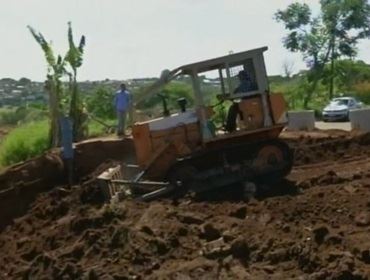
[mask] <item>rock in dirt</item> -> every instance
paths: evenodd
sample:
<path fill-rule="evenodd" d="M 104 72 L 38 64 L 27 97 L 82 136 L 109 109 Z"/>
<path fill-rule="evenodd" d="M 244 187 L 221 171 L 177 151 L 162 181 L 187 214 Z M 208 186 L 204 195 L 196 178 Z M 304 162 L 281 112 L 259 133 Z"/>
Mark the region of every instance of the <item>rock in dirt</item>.
<path fill-rule="evenodd" d="M 98 280 L 99 278 L 99 277 L 95 270 L 93 269 L 91 269 L 85 274 L 84 279 L 85 280 Z"/>
<path fill-rule="evenodd" d="M 230 212 L 229 216 L 241 219 L 245 219 L 245 218 L 247 214 L 247 208 L 246 206 L 242 206 L 238 208 L 237 209 Z"/>
<path fill-rule="evenodd" d="M 283 262 L 287 259 L 288 253 L 287 249 L 283 248 L 282 248 L 269 252 L 266 256 L 266 260 L 267 260 L 272 264 L 277 264 L 281 262 Z"/>
<path fill-rule="evenodd" d="M 337 245 L 342 243 L 343 241 L 343 237 L 337 234 L 328 234 L 328 235 L 325 239 L 325 243 L 331 245 Z"/>
<path fill-rule="evenodd" d="M 188 224 L 193 224 L 200 225 L 204 223 L 204 218 L 200 215 L 193 213 L 183 213 L 178 215 L 178 219 L 183 223 Z"/>
<path fill-rule="evenodd" d="M 250 255 L 250 249 L 245 239 L 243 238 L 239 238 L 235 240 L 234 240 L 231 245 L 231 251 L 232 255 L 236 258 L 243 259 L 248 259 Z"/>
<path fill-rule="evenodd" d="M 261 224 L 265 226 L 269 223 L 271 222 L 272 218 L 272 217 L 269 213 L 265 213 L 261 215 L 260 215 L 258 219 L 258 220 Z"/>
<path fill-rule="evenodd" d="M 325 238 L 329 232 L 329 230 L 327 226 L 325 225 L 318 225 L 320 226 L 316 226 L 313 230 L 314 239 L 316 243 L 321 244 L 323 243 Z"/>
<path fill-rule="evenodd" d="M 367 212 L 363 212 L 359 214 L 355 217 L 355 221 L 356 225 L 361 226 L 366 226 L 370 225 L 370 214 Z"/>
<path fill-rule="evenodd" d="M 356 192 L 357 190 L 354 186 L 350 185 L 345 186 L 344 188 L 348 193 L 352 194 Z"/>
<path fill-rule="evenodd" d="M 362 249 L 361 254 L 361 259 L 364 263 L 369 264 L 370 264 L 370 249 L 368 248 L 364 249 Z"/>
<path fill-rule="evenodd" d="M 217 239 L 221 237 L 221 233 L 220 232 L 213 224 L 207 223 L 201 227 L 201 238 L 203 238 L 207 240 L 208 241 L 212 241 Z"/>
<path fill-rule="evenodd" d="M 225 258 L 227 256 L 231 253 L 231 249 L 229 245 L 224 242 L 223 238 L 219 238 L 219 239 L 206 243 L 202 251 L 203 254 L 206 258 L 211 259 Z"/>
<path fill-rule="evenodd" d="M 270 265 L 266 265 L 262 267 L 264 271 L 265 271 L 270 274 L 272 274 L 275 270 L 276 268 L 274 266 Z"/>

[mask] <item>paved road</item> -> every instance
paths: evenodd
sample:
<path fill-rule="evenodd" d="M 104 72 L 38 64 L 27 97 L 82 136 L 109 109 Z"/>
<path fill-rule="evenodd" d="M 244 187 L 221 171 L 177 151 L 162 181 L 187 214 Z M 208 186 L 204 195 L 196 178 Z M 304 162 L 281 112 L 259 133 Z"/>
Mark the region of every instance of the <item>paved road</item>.
<path fill-rule="evenodd" d="M 351 130 L 351 126 L 350 122 L 316 122 L 315 124 L 316 128 L 321 129 L 338 129 L 342 130 L 349 131 Z"/>

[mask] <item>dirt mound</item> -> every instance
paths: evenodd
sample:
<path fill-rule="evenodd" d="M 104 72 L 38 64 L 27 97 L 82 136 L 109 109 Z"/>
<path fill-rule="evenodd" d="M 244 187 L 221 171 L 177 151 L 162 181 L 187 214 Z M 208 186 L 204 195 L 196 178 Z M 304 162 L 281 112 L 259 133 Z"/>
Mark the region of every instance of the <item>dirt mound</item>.
<path fill-rule="evenodd" d="M 287 180 L 273 186 L 249 202 L 241 201 L 236 189 L 204 197 L 186 198 L 177 201 L 167 200 L 143 203 L 128 200 L 118 205 L 104 205 L 92 195 L 97 191 L 88 184 L 71 188 L 61 187 L 40 195 L 26 214 L 0 233 L 0 279 L 47 279 L 370 279 L 370 160 L 366 153 L 370 143 L 366 137 L 345 138 L 340 137 L 335 145 L 328 139 L 312 140 L 304 138 L 290 141 L 297 151 L 305 151 L 297 157 L 296 166 Z M 345 151 L 347 157 L 335 155 L 341 151 Z M 314 145 L 322 147 L 322 156 L 315 154 L 321 150 Z M 311 159 L 306 164 L 302 156 L 307 156 Z M 331 151 L 328 147 L 335 147 L 336 151 Z"/>
<path fill-rule="evenodd" d="M 355 156 L 366 156 L 370 155 L 369 144 L 370 146 L 370 134 L 358 135 L 357 136 L 345 135 L 327 134 L 327 137 L 313 138 L 315 137 L 301 135 L 298 139 L 285 139 L 295 151 L 295 166 L 326 161 L 331 160 L 335 161 L 337 160 L 353 158 Z"/>
<path fill-rule="evenodd" d="M 80 202 L 81 190 L 77 188 L 69 189 L 60 188 L 39 197 L 31 211 L 1 233 L 0 244 L 2 249 L 0 268 L 5 279 L 14 277 L 39 278 L 46 275 L 54 279 L 66 277 L 70 279 L 80 278 L 93 279 L 103 278 L 122 279 L 197 279 L 204 277 L 211 279 L 245 279 L 249 277 L 265 279 L 269 277 L 292 278 L 305 274 L 311 275 L 312 279 L 350 279 L 342 277 L 359 277 L 354 279 L 366 279 L 370 272 L 369 246 L 370 204 L 368 198 L 369 186 L 359 185 L 350 195 L 345 187 L 323 186 L 308 189 L 304 194 L 271 198 L 246 204 L 242 202 L 226 202 L 220 203 L 181 201 L 177 206 L 170 201 L 163 201 L 146 204 L 128 201 L 118 206 L 87 205 Z"/>

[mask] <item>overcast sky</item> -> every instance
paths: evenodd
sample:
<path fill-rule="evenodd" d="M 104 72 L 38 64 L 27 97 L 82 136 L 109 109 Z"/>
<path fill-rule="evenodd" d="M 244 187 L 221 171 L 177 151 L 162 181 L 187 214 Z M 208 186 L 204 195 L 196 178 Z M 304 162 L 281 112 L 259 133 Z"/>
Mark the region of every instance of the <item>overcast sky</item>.
<path fill-rule="evenodd" d="M 225 55 L 231 50 L 236 52 L 264 46 L 270 47 L 265 56 L 268 74 L 281 74 L 284 60 L 295 61 L 295 70 L 305 67 L 301 57 L 290 53 L 283 48 L 281 41 L 285 33 L 282 25 L 275 22 L 272 17 L 278 8 L 282 9 L 294 1 L 288 0 L 62 0 L 0 0 L 0 77 L 20 78 L 25 77 L 40 81 L 45 79 L 46 65 L 41 50 L 25 26 L 30 25 L 42 32 L 47 39 L 52 41 L 56 52 L 64 54 L 67 48 L 67 22 L 72 21 L 76 42 L 83 33 L 87 39 L 85 58 L 84 63 L 79 73 L 79 80 L 124 79 L 138 77 L 158 76 L 163 69 L 169 69 L 199 60 Z M 360 58 L 370 63 L 370 43 L 368 39 L 360 44 Z M 318 0 L 305 0 L 309 5 L 318 10 Z"/>

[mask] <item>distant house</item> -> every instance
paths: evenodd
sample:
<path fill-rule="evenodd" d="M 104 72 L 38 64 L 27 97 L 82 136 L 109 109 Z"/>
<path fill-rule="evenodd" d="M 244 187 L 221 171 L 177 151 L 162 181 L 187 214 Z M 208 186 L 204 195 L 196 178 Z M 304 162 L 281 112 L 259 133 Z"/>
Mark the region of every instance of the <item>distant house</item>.
<path fill-rule="evenodd" d="M 29 95 L 24 98 L 26 101 L 32 101 L 37 100 L 37 97 L 32 95 Z"/>

